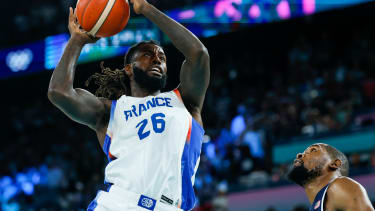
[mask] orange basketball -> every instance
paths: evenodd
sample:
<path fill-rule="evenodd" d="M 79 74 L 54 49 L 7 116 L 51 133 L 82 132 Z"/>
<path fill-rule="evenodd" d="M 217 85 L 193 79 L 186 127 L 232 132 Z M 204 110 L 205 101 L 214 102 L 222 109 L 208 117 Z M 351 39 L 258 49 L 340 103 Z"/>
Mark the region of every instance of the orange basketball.
<path fill-rule="evenodd" d="M 76 12 L 79 23 L 84 30 L 97 37 L 108 37 L 116 34 L 123 30 L 127 24 L 129 19 L 130 13 L 129 5 L 127 0 L 78 0 L 76 7 Z"/>

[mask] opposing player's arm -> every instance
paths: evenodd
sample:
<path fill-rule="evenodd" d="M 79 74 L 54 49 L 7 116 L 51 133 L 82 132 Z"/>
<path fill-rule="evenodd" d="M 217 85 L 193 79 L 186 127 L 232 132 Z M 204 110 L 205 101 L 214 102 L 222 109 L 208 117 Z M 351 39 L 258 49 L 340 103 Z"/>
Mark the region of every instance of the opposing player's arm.
<path fill-rule="evenodd" d="M 332 203 L 334 210 L 355 211 L 374 211 L 365 189 L 360 184 L 353 180 L 347 177 L 343 177 L 335 180 L 330 186 L 327 192 L 330 203 Z"/>
<path fill-rule="evenodd" d="M 71 38 L 68 42 L 63 55 L 60 60 L 59 63 L 53 72 L 48 89 L 48 97 L 53 104 L 55 105 L 73 120 L 86 125 L 95 130 L 100 119 L 106 112 L 111 103 L 107 100 L 98 98 L 86 90 L 73 88 L 74 74 L 78 58 L 84 45 L 90 42 L 96 42 L 97 39 L 90 37 L 80 29 L 72 9 L 70 7 L 69 24 L 69 30 L 71 34 Z"/>
<path fill-rule="evenodd" d="M 184 101 L 186 107 L 199 122 L 202 123 L 200 114 L 203 104 L 206 91 L 209 83 L 210 73 L 209 55 L 206 48 L 195 35 L 183 26 L 167 16 L 146 1 L 144 0 L 130 0 L 134 5 L 134 9 L 136 13 L 141 13 L 159 27 L 170 39 L 176 48 L 185 56 L 185 60 L 182 66 L 180 76 L 180 82 L 179 90 Z"/>

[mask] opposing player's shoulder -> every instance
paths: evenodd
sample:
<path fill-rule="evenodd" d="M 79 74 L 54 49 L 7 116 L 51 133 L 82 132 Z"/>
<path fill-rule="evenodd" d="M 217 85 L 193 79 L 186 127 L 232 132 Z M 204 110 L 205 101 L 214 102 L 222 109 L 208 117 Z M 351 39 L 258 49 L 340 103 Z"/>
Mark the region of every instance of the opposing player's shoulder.
<path fill-rule="evenodd" d="M 343 177 L 345 176 L 337 178 L 330 184 L 328 191 L 328 194 L 338 196 L 338 195 L 355 194 L 364 191 L 364 189 L 361 184 L 360 184 L 354 180 L 348 177 Z"/>
<path fill-rule="evenodd" d="M 354 186 L 352 187 L 360 186 L 360 184 L 354 180 L 348 177 L 342 176 L 343 177 L 339 177 L 334 180 L 331 184 L 331 186 Z"/>
<path fill-rule="evenodd" d="M 361 184 L 354 180 L 348 177 L 343 177 L 345 176 L 337 178 L 331 183 L 330 188 L 330 189 L 334 189 L 337 188 L 341 189 L 345 191 L 345 190 L 350 191 L 357 190 L 357 189 L 359 190 L 363 188 Z"/>
<path fill-rule="evenodd" d="M 350 178 L 346 177 L 339 177 L 332 182 L 329 187 L 327 191 L 328 198 L 330 206 L 334 208 L 334 210 L 338 209 L 351 210 L 356 210 L 360 211 L 365 210 L 374 210 L 370 209 L 371 205 L 367 195 L 366 191 L 363 186 L 354 180 Z"/>

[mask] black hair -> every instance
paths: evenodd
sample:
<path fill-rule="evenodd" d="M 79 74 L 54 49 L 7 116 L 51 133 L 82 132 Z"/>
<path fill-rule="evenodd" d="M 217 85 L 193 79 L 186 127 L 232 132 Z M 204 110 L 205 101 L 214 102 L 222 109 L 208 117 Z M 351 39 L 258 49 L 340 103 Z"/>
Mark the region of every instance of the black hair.
<path fill-rule="evenodd" d="M 342 176 L 348 176 L 349 172 L 349 163 L 347 158 L 346 155 L 334 147 L 327 144 L 323 144 L 323 145 L 331 158 L 331 159 L 335 160 L 338 159 L 341 161 L 340 172 Z"/>
<path fill-rule="evenodd" d="M 126 55 L 125 56 L 124 63 L 125 67 L 126 65 L 131 63 L 135 54 L 140 47 L 146 44 L 152 44 L 161 47 L 159 43 L 157 41 L 153 40 L 148 40 L 150 41 L 143 41 L 136 44 L 130 47 Z"/>
<path fill-rule="evenodd" d="M 94 84 L 98 86 L 94 94 L 98 97 L 103 97 L 111 100 L 115 100 L 119 99 L 123 95 L 131 95 L 130 85 L 130 81 L 128 77 L 125 73 L 125 69 L 118 69 L 112 70 L 108 67 L 104 67 L 104 62 L 101 62 L 100 66 L 101 68 L 101 73 L 96 73 L 89 77 L 85 84 L 86 86 L 90 85 L 91 81 L 94 81 Z M 125 66 L 131 63 L 135 54 L 140 47 L 146 44 L 152 44 L 161 47 L 157 41 L 152 40 L 148 41 L 143 41 L 136 44 L 130 47 L 124 58 L 124 66 Z"/>

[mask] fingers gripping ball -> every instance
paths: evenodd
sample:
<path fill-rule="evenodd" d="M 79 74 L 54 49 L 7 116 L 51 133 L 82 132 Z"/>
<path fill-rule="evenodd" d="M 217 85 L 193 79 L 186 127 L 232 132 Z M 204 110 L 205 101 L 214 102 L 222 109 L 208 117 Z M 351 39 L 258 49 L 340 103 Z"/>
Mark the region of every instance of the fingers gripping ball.
<path fill-rule="evenodd" d="M 116 34 L 123 30 L 127 24 L 129 19 L 130 13 L 129 5 L 127 0 L 78 0 L 76 7 L 78 21 L 81 27 L 90 34 L 97 37 L 108 37 Z"/>

